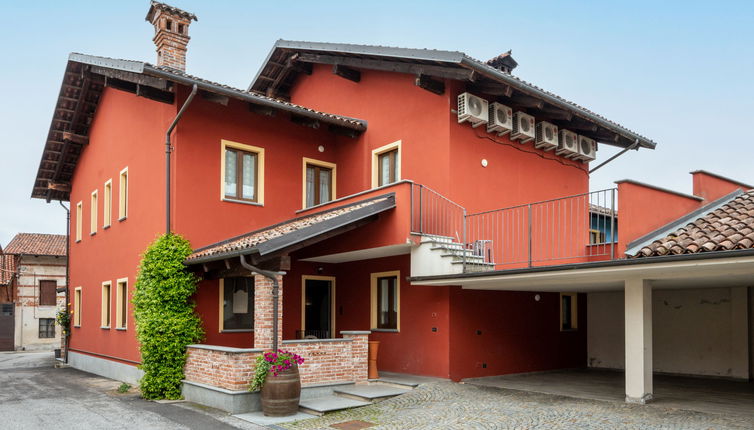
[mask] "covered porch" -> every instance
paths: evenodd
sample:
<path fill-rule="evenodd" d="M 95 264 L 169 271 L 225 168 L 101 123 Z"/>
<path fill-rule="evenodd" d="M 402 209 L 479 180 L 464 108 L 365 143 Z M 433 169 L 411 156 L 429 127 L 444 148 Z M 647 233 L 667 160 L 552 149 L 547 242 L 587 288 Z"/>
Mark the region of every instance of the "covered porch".
<path fill-rule="evenodd" d="M 587 361 L 583 366 L 613 368 L 615 371 L 597 372 L 587 369 L 574 372 L 536 373 L 487 379 L 488 383 L 510 388 L 521 387 L 557 394 L 586 396 L 590 398 L 621 399 L 631 403 L 670 402 L 693 398 L 705 403 L 731 399 L 733 407 L 739 404 L 754 409 L 751 378 L 754 373 L 751 346 L 754 342 L 752 287 L 754 283 L 754 250 L 743 250 L 621 260 L 448 276 L 412 277 L 413 285 L 457 285 L 466 290 L 486 290 L 530 292 L 535 301 L 537 293 L 561 292 L 561 300 L 573 293 L 587 298 Z M 654 372 L 713 377 L 717 380 L 674 379 Z M 572 324 L 567 315 L 575 311 L 570 299 L 568 308 L 561 302 L 561 322 Z M 714 393 L 705 392 L 705 386 L 721 390 L 719 400 Z M 735 394 L 747 393 L 748 397 Z"/>
<path fill-rule="evenodd" d="M 653 379 L 655 400 L 649 404 L 661 407 L 696 411 L 700 412 L 739 416 L 754 420 L 754 385 L 745 381 L 740 381 L 660 374 L 656 374 Z M 620 371 L 601 369 L 570 369 L 547 372 L 507 375 L 469 379 L 464 382 L 473 385 L 534 392 L 593 400 L 612 401 L 622 401 L 625 396 L 623 388 L 625 373 Z"/>

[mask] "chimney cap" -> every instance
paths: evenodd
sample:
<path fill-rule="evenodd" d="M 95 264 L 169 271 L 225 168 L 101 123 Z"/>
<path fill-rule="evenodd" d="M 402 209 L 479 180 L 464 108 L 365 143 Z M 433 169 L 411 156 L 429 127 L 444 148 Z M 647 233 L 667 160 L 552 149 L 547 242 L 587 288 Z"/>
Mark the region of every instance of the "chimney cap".
<path fill-rule="evenodd" d="M 148 12 L 145 18 L 145 20 L 151 23 L 158 11 L 162 11 L 172 15 L 176 15 L 180 17 L 184 18 L 190 21 L 198 21 L 198 19 L 195 15 L 191 13 L 175 7 L 159 2 L 155 1 L 151 1 L 150 7 Z"/>
<path fill-rule="evenodd" d="M 486 64 L 492 67 L 505 72 L 509 73 L 517 67 L 518 63 L 513 59 L 512 54 L 512 49 L 487 61 Z"/>

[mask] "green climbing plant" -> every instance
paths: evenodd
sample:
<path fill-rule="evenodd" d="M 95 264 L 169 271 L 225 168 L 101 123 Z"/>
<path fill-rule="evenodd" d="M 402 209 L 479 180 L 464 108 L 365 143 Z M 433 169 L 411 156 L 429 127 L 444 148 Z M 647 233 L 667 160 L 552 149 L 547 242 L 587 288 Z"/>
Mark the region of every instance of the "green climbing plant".
<path fill-rule="evenodd" d="M 201 340 L 204 334 L 200 319 L 195 312 L 195 304 L 191 299 L 197 287 L 198 278 L 184 266 L 183 262 L 192 251 L 189 242 L 178 234 L 166 234 L 158 238 L 147 248 L 142 257 L 137 277 L 133 299 L 137 338 L 140 345 L 142 363 L 139 367 L 145 372 L 140 382 L 140 387 L 143 397 L 149 399 L 179 399 L 181 395 L 181 383 L 186 357 L 186 346 Z"/>

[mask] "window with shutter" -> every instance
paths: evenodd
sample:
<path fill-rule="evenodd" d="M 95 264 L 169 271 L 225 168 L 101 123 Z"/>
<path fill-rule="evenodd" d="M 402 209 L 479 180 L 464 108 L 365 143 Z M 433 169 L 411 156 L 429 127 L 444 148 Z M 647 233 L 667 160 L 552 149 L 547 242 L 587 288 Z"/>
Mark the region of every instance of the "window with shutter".
<path fill-rule="evenodd" d="M 43 280 L 39 282 L 39 306 L 56 306 L 56 294 L 57 282 L 54 280 Z"/>

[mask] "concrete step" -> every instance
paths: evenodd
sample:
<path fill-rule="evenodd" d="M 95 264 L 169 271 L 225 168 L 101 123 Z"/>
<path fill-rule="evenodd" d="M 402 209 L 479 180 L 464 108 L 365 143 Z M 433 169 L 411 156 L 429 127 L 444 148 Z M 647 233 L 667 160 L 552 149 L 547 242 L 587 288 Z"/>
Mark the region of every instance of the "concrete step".
<path fill-rule="evenodd" d="M 326 395 L 324 396 L 300 400 L 299 405 L 299 410 L 305 413 L 322 416 L 326 413 L 340 410 L 364 406 L 371 404 L 369 401 L 358 400 L 356 399 L 333 395 Z"/>
<path fill-rule="evenodd" d="M 407 393 L 411 389 L 401 388 L 379 384 L 369 384 L 367 385 L 357 385 L 341 388 L 334 390 L 334 394 L 346 398 L 366 402 L 377 402 L 403 394 Z"/>
<path fill-rule="evenodd" d="M 484 257 L 476 255 L 467 254 L 465 257 L 467 262 L 484 263 Z M 442 254 L 441 257 L 448 258 L 452 258 L 457 261 L 463 261 L 464 255 L 462 254 L 448 253 L 446 254 Z"/>
<path fill-rule="evenodd" d="M 423 243 L 430 242 L 443 243 L 447 243 L 455 241 L 454 237 L 447 236 L 435 235 L 424 234 L 419 236 L 421 236 L 421 242 Z"/>

